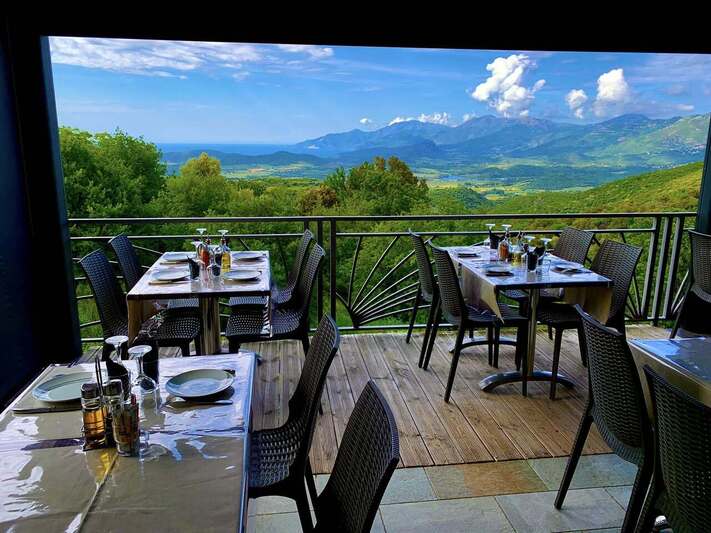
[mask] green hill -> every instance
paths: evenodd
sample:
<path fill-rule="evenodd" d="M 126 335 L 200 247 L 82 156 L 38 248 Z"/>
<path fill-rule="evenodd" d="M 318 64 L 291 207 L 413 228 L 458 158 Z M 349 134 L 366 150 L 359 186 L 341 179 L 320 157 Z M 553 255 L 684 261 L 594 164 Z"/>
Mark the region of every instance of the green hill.
<path fill-rule="evenodd" d="M 482 208 L 479 212 L 493 213 L 610 212 L 673 211 L 695 211 L 697 207 L 702 168 L 702 162 L 696 162 L 669 169 L 642 174 L 625 178 L 583 191 L 569 191 L 526 194 L 508 198 Z"/>

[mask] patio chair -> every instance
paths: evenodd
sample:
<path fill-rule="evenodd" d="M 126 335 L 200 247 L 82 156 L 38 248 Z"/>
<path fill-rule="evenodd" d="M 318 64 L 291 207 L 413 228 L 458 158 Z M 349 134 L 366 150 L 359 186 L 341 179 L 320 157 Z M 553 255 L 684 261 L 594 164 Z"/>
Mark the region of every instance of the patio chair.
<path fill-rule="evenodd" d="M 652 475 L 654 457 L 651 425 L 648 417 L 639 374 L 624 335 L 612 328 L 606 327 L 582 310 L 578 305 L 575 310 L 581 318 L 582 332 L 581 342 L 586 342 L 589 366 L 589 392 L 586 406 L 555 502 L 555 508 L 561 509 L 580 457 L 592 423 L 594 422 L 607 445 L 621 458 L 638 466 L 638 470 L 622 527 L 622 532 L 626 533 L 634 530 Z"/>
<path fill-rule="evenodd" d="M 144 270 L 140 264 L 135 248 L 128 237 L 124 234 L 119 234 L 111 239 L 109 243 L 117 257 L 118 263 L 123 275 L 127 291 L 131 290 L 144 274 Z M 199 300 L 196 298 L 187 298 L 183 299 L 172 299 L 168 301 L 167 308 L 171 314 L 181 313 L 200 317 L 199 306 Z"/>
<path fill-rule="evenodd" d="M 646 365 L 644 369 L 647 379 L 654 412 L 656 461 L 651 485 L 644 504 L 637 531 L 652 531 L 656 516 L 663 515 L 674 533 L 689 533 L 708 531 L 711 526 L 711 423 L 711 408 L 699 402 L 669 382 Z"/>
<path fill-rule="evenodd" d="M 265 307 L 252 307 L 236 308 L 228 318 L 225 335 L 228 339 L 230 352 L 235 354 L 239 349 L 240 345 L 246 342 L 255 342 L 267 340 L 294 339 L 302 342 L 304 354 L 308 353 L 309 347 L 309 314 L 311 298 L 315 281 L 326 252 L 316 243 L 310 252 L 298 279 L 298 283 L 294 289 L 289 300 L 271 311 L 271 335 L 266 337 L 263 332 L 264 326 L 269 318 L 270 310 Z"/>
<path fill-rule="evenodd" d="M 591 270 L 612 280 L 613 284 L 613 290 L 610 312 L 605 325 L 616 328 L 624 337 L 625 333 L 625 320 L 624 315 L 628 292 L 635 273 L 636 266 L 642 251 L 640 248 L 612 240 L 605 240 L 600 247 L 591 266 Z M 539 306 L 537 316 L 539 322 L 552 328 L 555 332 L 552 374 L 557 377 L 563 333 L 565 329 L 576 329 L 578 333 L 582 365 L 587 365 L 587 359 L 585 351 L 585 343 L 580 341 L 582 324 L 579 315 L 572 305 L 561 303 L 550 303 L 542 302 Z M 550 398 L 554 400 L 556 392 L 556 379 L 551 380 Z"/>
<path fill-rule="evenodd" d="M 552 254 L 562 259 L 580 264 L 584 264 L 590 247 L 594 237 L 593 233 L 572 227 L 565 227 L 561 233 L 556 247 Z M 521 314 L 527 313 L 528 301 L 528 295 L 525 291 L 517 289 L 502 291 L 504 296 L 517 302 L 521 307 Z M 559 292 L 555 290 L 542 290 L 540 296 L 539 302 L 550 301 L 554 301 L 559 299 Z M 551 330 L 548 335 L 552 338 Z"/>
<path fill-rule="evenodd" d="M 339 346 L 340 338 L 338 329 L 332 318 L 326 315 L 321 320 L 310 347 L 296 388 L 288 403 L 289 411 L 288 419 L 282 426 L 253 432 L 250 437 L 249 487 L 248 492 L 249 499 L 265 496 L 284 496 L 295 500 L 303 531 L 311 531 L 313 527 L 306 487 L 307 485 L 312 501 L 316 501 L 317 493 L 309 455 L 315 424 L 316 410 L 320 403 L 327 373 Z"/>
<path fill-rule="evenodd" d="M 94 295 L 104 339 L 117 335 L 128 335 L 128 311 L 125 297 L 113 270 L 105 254 L 99 250 L 95 250 L 82 258 L 79 262 L 85 273 Z M 152 334 L 150 339 L 157 347 L 180 347 L 183 356 L 190 356 L 190 342 L 195 342 L 196 354 L 200 354 L 200 344 L 197 340 L 201 331 L 200 319 L 194 316 L 173 316 L 167 315 L 161 324 Z M 103 353 L 104 360 L 110 354 L 112 347 L 105 343 Z"/>
<path fill-rule="evenodd" d="M 423 367 L 427 369 L 442 314 L 454 326 L 458 328 L 447 385 L 445 391 L 444 400 L 448 403 L 463 343 L 464 334 L 468 329 L 493 328 L 495 337 L 493 341 L 494 345 L 493 366 L 498 367 L 498 342 L 501 327 L 517 327 L 516 356 L 517 361 L 525 361 L 525 351 L 528 321 L 526 317 L 522 316 L 505 304 L 498 304 L 503 316 L 503 320 L 491 311 L 479 309 L 465 303 L 459 283 L 456 271 L 449 253 L 445 250 L 431 245 L 438 276 L 439 288 L 439 297 L 435 316 Z M 484 343 L 489 341 L 480 341 Z"/>
<path fill-rule="evenodd" d="M 706 335 L 711 335 L 711 235 L 689 230 L 691 246 L 691 253 L 692 265 L 690 271 L 690 286 L 683 300 L 671 333 L 670 338 L 674 338 L 680 329 L 693 334 Z"/>
<path fill-rule="evenodd" d="M 293 293 L 299 282 L 311 243 L 315 241 L 314 235 L 310 230 L 306 229 L 303 234 L 298 247 L 289 273 L 288 274 L 286 285 L 280 289 L 274 282 L 272 288 L 271 305 L 275 307 L 287 303 L 291 298 Z M 228 304 L 233 310 L 240 306 L 252 307 L 259 306 L 266 306 L 268 301 L 267 297 L 231 297 Z"/>
<path fill-rule="evenodd" d="M 383 495 L 399 460 L 399 438 L 396 424 L 391 409 L 374 382 L 370 380 L 366 385 L 351 414 L 340 445 L 333 470 L 324 489 L 313 504 L 317 522 L 315 532 L 366 533 L 370 532 Z"/>

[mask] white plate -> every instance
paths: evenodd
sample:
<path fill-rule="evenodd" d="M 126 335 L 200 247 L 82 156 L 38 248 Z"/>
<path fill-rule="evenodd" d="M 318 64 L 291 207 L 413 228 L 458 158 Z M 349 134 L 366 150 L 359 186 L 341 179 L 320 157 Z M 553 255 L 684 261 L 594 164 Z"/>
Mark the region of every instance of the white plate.
<path fill-rule="evenodd" d="M 92 372 L 75 372 L 56 376 L 36 386 L 32 391 L 32 395 L 39 400 L 50 403 L 74 401 L 81 399 L 81 388 L 84 383 L 95 381 L 95 374 Z"/>
<path fill-rule="evenodd" d="M 248 281 L 255 280 L 259 279 L 261 275 L 260 271 L 254 270 L 245 270 L 233 270 L 226 272 L 222 274 L 223 279 L 230 281 Z"/>
<path fill-rule="evenodd" d="M 156 281 L 169 282 L 179 281 L 184 279 L 188 276 L 188 272 L 182 269 L 178 270 L 163 270 L 155 271 L 152 275 L 152 279 Z"/>
<path fill-rule="evenodd" d="M 246 251 L 244 252 L 237 252 L 233 254 L 234 259 L 241 261 L 257 261 L 261 260 L 265 255 L 261 252 Z"/>
<path fill-rule="evenodd" d="M 205 396 L 210 396 L 222 392 L 231 386 L 234 380 L 234 376 L 224 370 L 214 369 L 195 369 L 178 374 L 167 381 L 166 386 L 166 390 L 172 395 L 184 398 L 197 398 Z"/>
<path fill-rule="evenodd" d="M 168 263 L 184 263 L 188 261 L 189 253 L 187 252 L 166 252 L 163 256 L 162 261 Z"/>
<path fill-rule="evenodd" d="M 486 273 L 492 275 L 508 275 L 512 273 L 511 267 L 503 266 L 493 266 L 486 268 Z"/>

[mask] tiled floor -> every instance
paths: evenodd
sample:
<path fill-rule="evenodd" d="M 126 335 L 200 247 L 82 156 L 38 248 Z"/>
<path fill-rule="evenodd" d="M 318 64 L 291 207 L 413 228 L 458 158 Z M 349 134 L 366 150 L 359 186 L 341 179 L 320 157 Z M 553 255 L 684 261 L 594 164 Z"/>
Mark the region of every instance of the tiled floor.
<path fill-rule="evenodd" d="M 444 531 L 448 533 L 469 532 L 568 532 L 593 531 L 601 533 L 619 531 L 636 471 L 635 467 L 611 454 L 582 456 L 562 510 L 557 511 L 552 504 L 568 458 L 537 459 L 428 467 L 405 468 L 396 470 L 385 494 L 372 531 L 392 533 Z M 301 532 L 300 524 L 293 501 L 282 498 L 263 498 L 250 503 L 250 530 L 257 532 Z M 317 475 L 317 486 L 321 491 L 329 475 Z"/>

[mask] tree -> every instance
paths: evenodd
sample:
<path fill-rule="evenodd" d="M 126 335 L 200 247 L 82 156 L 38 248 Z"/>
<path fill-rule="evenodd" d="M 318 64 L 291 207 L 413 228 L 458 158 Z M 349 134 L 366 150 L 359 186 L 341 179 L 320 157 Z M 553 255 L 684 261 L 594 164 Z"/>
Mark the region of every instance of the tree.
<path fill-rule="evenodd" d="M 220 161 L 203 153 L 199 157 L 190 159 L 182 166 L 178 175 L 167 179 L 166 185 L 156 201 L 156 207 L 161 216 L 202 216 L 210 214 L 221 215 L 229 214 L 230 194 L 231 190 L 229 182 L 221 173 Z"/>
<path fill-rule="evenodd" d="M 142 137 L 133 137 L 118 129 L 113 133 L 91 133 L 72 128 L 62 127 L 60 131 L 60 145 L 64 176 L 65 193 L 67 208 L 70 217 L 106 217 L 139 216 L 148 214 L 148 204 L 158 195 L 165 181 L 166 167 L 161 161 L 161 153 L 154 144 L 144 141 Z"/>
<path fill-rule="evenodd" d="M 395 157 L 390 157 L 387 161 L 381 157 L 377 157 L 371 162 L 365 162 L 359 166 L 351 169 L 346 173 L 342 168 L 326 177 L 324 184 L 335 191 L 339 205 L 345 207 L 345 211 L 351 211 L 358 214 L 387 215 L 394 215 L 408 213 L 419 207 L 429 206 L 428 189 L 426 181 L 416 177 L 404 162 Z"/>

